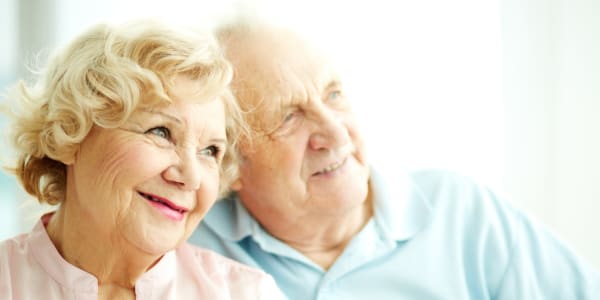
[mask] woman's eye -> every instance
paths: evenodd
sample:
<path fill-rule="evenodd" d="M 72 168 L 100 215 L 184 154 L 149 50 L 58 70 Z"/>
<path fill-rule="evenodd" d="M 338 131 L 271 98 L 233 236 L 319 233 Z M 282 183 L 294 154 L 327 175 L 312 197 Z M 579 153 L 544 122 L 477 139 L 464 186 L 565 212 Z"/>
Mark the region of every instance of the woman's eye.
<path fill-rule="evenodd" d="M 297 114 L 296 112 L 294 112 L 286 114 L 284 118 L 283 119 L 283 123 L 286 123 L 292 120 Z"/>
<path fill-rule="evenodd" d="M 217 157 L 220 155 L 220 148 L 214 145 L 212 145 L 210 146 L 205 148 L 201 150 L 200 154 L 204 156 Z"/>
<path fill-rule="evenodd" d="M 157 127 L 155 127 L 150 129 L 147 131 L 145 132 L 148 134 L 152 134 L 165 139 L 171 139 L 171 136 L 170 131 L 168 128 L 161 126 Z"/>

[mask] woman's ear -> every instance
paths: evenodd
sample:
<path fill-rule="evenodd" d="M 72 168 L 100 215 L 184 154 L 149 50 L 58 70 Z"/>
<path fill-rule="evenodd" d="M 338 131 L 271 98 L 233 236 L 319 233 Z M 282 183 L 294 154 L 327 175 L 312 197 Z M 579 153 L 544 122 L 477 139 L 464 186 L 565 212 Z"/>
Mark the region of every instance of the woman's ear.
<path fill-rule="evenodd" d="M 75 152 L 67 154 L 66 153 L 58 157 L 53 158 L 53 160 L 57 161 L 67 166 L 71 165 L 75 162 L 77 154 L 79 149 L 78 148 Z"/>
<path fill-rule="evenodd" d="M 64 156 L 60 158 L 60 162 L 68 166 L 74 164 L 80 152 L 81 143 L 79 143 L 76 148 L 74 152 L 69 155 L 64 155 Z"/>

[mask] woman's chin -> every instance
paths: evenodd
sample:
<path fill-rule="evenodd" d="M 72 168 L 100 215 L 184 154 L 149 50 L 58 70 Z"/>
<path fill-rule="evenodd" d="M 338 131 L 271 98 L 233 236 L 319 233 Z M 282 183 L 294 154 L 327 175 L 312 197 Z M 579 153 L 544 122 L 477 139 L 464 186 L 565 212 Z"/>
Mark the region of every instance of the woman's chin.
<path fill-rule="evenodd" d="M 134 238 L 129 238 L 128 242 L 141 252 L 150 255 L 156 256 L 160 256 L 174 249 L 180 245 L 184 239 L 181 233 L 176 234 L 168 231 L 164 231 L 156 230 L 153 234 L 149 234 L 147 231 L 146 234 L 141 236 L 139 235 Z"/>

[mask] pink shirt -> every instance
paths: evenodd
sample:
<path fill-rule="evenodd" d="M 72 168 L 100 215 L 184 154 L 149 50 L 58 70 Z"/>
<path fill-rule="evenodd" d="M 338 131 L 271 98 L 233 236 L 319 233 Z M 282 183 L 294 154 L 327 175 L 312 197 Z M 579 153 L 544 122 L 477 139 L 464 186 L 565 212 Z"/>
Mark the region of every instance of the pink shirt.
<path fill-rule="evenodd" d="M 262 271 L 240 264 L 211 251 L 184 244 L 175 250 L 166 253 L 156 265 L 137 280 L 135 287 L 136 299 L 284 299 L 271 277 Z M 0 242 L 0 299 L 98 299 L 98 280 L 92 275 L 72 265 L 63 259 L 48 236 L 43 222 L 39 221 L 30 233 Z"/>

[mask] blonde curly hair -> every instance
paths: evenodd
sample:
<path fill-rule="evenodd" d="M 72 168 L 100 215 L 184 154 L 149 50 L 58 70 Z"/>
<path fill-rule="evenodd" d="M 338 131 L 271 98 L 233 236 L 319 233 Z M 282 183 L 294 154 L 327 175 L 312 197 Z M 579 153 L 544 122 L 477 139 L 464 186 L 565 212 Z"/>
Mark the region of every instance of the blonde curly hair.
<path fill-rule="evenodd" d="M 224 102 L 227 114 L 226 128 L 229 144 L 221 168 L 221 195 L 237 175 L 237 156 L 234 148 L 239 136 L 247 132 L 242 114 L 229 89 L 233 71 L 212 35 L 172 28 L 151 19 L 114 26 L 103 24 L 92 27 L 55 55 L 41 73 L 40 80 L 31 87 L 21 81 L 8 94 L 13 103 L 9 113 L 13 118 L 11 139 L 17 155 L 15 165 L 9 168 L 17 177 L 26 191 L 37 198 L 40 203 L 58 204 L 64 199 L 66 187 L 66 164 L 73 160 L 80 144 L 88 134 L 93 125 L 105 128 L 115 128 L 123 124 L 135 110 L 171 101 L 169 94 L 176 76 L 183 75 L 198 82 L 198 93 L 208 100 L 217 98 Z"/>

